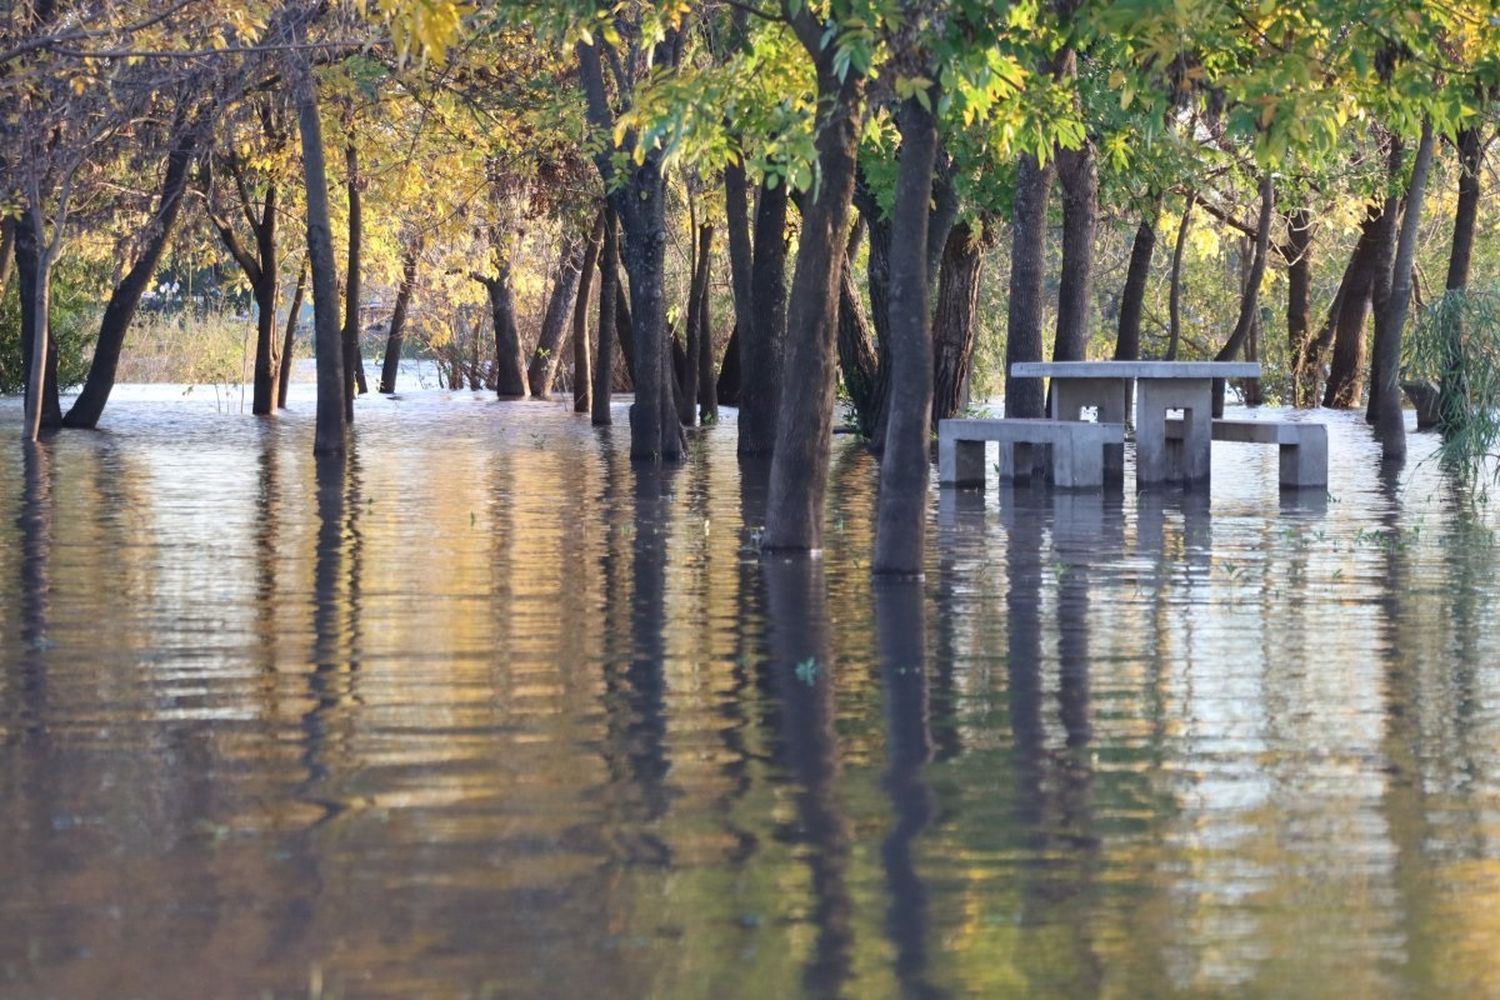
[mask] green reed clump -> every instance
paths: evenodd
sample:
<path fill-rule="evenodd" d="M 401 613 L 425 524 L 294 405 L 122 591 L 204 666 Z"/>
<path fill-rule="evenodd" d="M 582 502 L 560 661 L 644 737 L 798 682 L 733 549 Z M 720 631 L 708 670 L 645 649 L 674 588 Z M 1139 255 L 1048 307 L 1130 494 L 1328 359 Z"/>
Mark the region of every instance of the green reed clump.
<path fill-rule="evenodd" d="M 1488 460 L 1496 457 L 1500 437 L 1500 294 L 1495 291 L 1448 291 L 1438 302 L 1422 311 L 1407 342 L 1402 375 L 1408 379 L 1433 382 L 1439 386 L 1439 426 L 1443 439 L 1438 453 L 1441 461 L 1471 479 L 1477 478 Z M 1500 479 L 1500 465 L 1493 465 L 1492 475 Z"/>

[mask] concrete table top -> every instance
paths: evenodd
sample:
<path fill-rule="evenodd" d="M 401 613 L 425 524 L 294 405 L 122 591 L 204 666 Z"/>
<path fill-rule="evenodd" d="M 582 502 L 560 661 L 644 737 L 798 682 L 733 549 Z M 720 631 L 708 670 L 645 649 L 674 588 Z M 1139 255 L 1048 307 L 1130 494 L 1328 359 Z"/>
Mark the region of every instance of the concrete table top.
<path fill-rule="evenodd" d="M 1015 377 L 1158 379 L 1253 378 L 1261 376 L 1261 368 L 1258 362 L 1214 362 L 1124 361 L 1070 361 L 1054 362 L 1015 363 L 1010 372 Z"/>

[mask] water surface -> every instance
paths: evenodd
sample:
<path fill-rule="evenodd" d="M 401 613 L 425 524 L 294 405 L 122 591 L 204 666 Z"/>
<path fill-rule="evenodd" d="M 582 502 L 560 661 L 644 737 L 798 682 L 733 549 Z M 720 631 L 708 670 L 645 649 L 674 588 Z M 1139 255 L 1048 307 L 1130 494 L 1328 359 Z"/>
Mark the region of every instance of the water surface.
<path fill-rule="evenodd" d="M 1424 436 L 1400 477 L 1382 477 L 1364 424 L 1332 414 L 1330 494 L 1282 498 L 1274 449 L 1216 444 L 1212 493 L 1080 497 L 998 488 L 934 498 L 924 583 L 871 585 L 874 462 L 848 438 L 836 440 L 824 560 L 762 564 L 752 542 L 764 512 L 764 472 L 736 462 L 732 419 L 697 436 L 689 462 L 662 475 L 631 469 L 625 425 L 596 432 L 566 406 L 430 391 L 360 401 L 355 446 L 346 466 L 312 461 L 309 387 L 298 387 L 293 412 L 271 422 L 220 411 L 212 395 L 126 389 L 95 434 L 71 432 L 28 454 L 18 445 L 16 401 L 0 401 L 0 989 L 4 997 L 413 996 L 1500 997 L 1500 658 L 1493 511 L 1468 501 L 1430 461 Z"/>

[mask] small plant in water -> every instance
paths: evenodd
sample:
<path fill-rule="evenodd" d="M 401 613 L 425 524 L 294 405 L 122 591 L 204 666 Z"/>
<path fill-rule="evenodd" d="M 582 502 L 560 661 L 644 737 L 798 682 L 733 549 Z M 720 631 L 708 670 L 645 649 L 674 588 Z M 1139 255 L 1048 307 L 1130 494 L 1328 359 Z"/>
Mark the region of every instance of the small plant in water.
<path fill-rule="evenodd" d="M 797 664 L 795 670 L 797 678 L 805 685 L 811 686 L 815 683 L 819 670 L 819 666 L 815 658 L 811 657 Z"/>

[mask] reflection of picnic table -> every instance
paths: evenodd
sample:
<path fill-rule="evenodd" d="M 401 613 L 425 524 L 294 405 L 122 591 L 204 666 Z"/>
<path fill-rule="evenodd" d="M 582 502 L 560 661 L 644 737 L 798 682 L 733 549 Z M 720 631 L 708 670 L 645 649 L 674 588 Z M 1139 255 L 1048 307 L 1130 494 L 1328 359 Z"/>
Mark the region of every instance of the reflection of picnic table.
<path fill-rule="evenodd" d="M 1132 383 L 1136 388 L 1136 470 L 1138 487 L 1180 478 L 1187 483 L 1202 482 L 1209 478 L 1212 437 L 1212 385 L 1214 379 L 1259 377 L 1260 365 L 1254 362 L 1081 361 L 1013 364 L 1011 374 L 1016 377 L 1050 377 L 1052 384 L 1051 419 L 1080 421 L 1084 408 L 1096 408 L 1099 422 L 1124 423 Z M 1106 475 L 1120 476 L 1123 469 L 1123 447 L 1116 445 L 1105 449 Z M 1167 431 L 1167 411 L 1182 410 L 1181 426 L 1174 428 L 1173 438 L 1181 438 L 1180 461 L 1173 453 Z"/>

